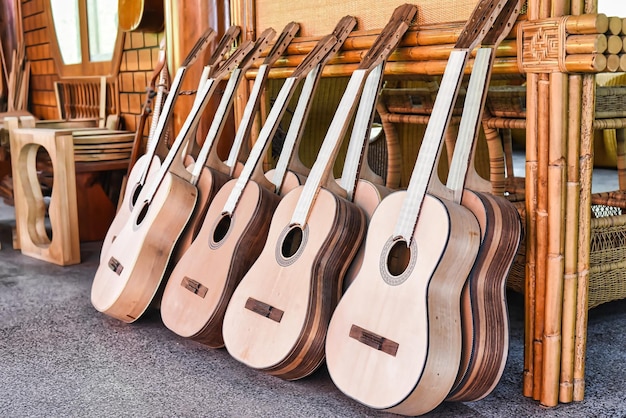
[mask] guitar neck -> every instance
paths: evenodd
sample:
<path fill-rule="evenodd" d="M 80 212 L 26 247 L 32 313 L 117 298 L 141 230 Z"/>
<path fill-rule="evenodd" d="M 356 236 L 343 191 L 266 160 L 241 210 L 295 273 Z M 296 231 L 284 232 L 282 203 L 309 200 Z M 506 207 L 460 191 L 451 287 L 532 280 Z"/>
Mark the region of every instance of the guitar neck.
<path fill-rule="evenodd" d="M 219 80 L 211 78 L 203 85 L 202 90 L 198 93 L 202 100 L 195 101 L 171 148 L 158 171 L 153 181 L 148 184 L 149 188 L 147 194 L 146 201 L 151 202 L 155 195 L 163 179 L 170 169 L 175 159 L 180 157 L 181 150 L 188 140 L 190 135 L 194 132 L 198 125 L 203 112 L 207 105 L 210 97 L 217 87 Z"/>
<path fill-rule="evenodd" d="M 339 149 L 357 105 L 357 100 L 363 89 L 363 85 L 368 73 L 366 69 L 358 69 L 353 72 L 330 126 L 324 139 L 317 158 L 305 183 L 304 188 L 292 216 L 291 223 L 304 227 L 307 221 L 315 199 L 320 188 L 327 183 Z"/>
<path fill-rule="evenodd" d="M 281 188 L 291 161 L 294 159 L 294 154 L 298 148 L 304 130 L 305 122 L 310 110 L 313 97 L 321 75 L 322 65 L 319 64 L 312 69 L 307 76 L 298 100 L 296 108 L 292 117 L 274 173 L 271 180 L 275 188 L 275 192 L 279 192 Z"/>
<path fill-rule="evenodd" d="M 179 93 L 186 70 L 186 66 L 180 66 L 177 70 L 160 115 L 157 119 L 157 122 L 154 133 L 150 138 L 146 152 L 147 160 L 151 161 L 155 154 L 159 143 L 163 140 L 166 128 L 172 116 L 173 105 Z M 140 180 L 140 184 L 144 185 L 148 172 L 149 164 L 147 164 L 142 173 Z"/>
<path fill-rule="evenodd" d="M 373 119 L 375 114 L 376 104 L 383 78 L 384 61 L 376 66 L 370 73 L 367 78 L 355 118 L 351 135 L 349 142 L 341 178 L 341 186 L 346 192 L 348 200 L 353 201 L 356 187 L 359 177 L 360 170 L 363 163 L 364 151 L 369 138 Z"/>
<path fill-rule="evenodd" d="M 416 163 L 413 170 L 406 194 L 394 232 L 394 238 L 401 238 L 410 244 L 423 201 L 440 156 L 443 137 L 450 121 L 453 105 L 457 97 L 470 51 L 466 49 L 456 49 L 451 52 L 433 108 L 422 142 Z"/>
<path fill-rule="evenodd" d="M 482 114 L 484 107 L 491 70 L 496 52 L 491 48 L 478 48 L 468 86 L 459 128 L 458 135 L 455 145 L 446 186 L 452 192 L 452 200 L 457 203 L 461 201 L 468 173 L 473 170 L 470 167 L 472 162 Z"/>
<path fill-rule="evenodd" d="M 210 153 L 215 152 L 215 143 L 220 136 L 226 124 L 227 116 L 231 109 L 234 101 L 235 93 L 240 82 L 244 75 L 244 71 L 238 67 L 231 74 L 227 84 L 223 95 L 217 108 L 212 122 L 203 144 L 196 160 L 189 180 L 192 184 L 196 184 L 204 166 L 209 158 Z"/>
<path fill-rule="evenodd" d="M 259 68 L 247 103 L 245 108 L 226 163 L 229 168 L 232 177 L 238 160 L 238 158 L 245 140 L 249 137 L 252 127 L 254 116 L 258 110 L 263 89 L 269 75 L 269 71 L 278 58 L 283 54 L 299 30 L 299 24 L 290 21 L 285 27 L 264 61 Z"/>
<path fill-rule="evenodd" d="M 155 134 L 158 123 L 163 105 L 164 105 L 163 100 L 164 93 L 169 80 L 169 73 L 166 66 L 163 66 L 160 72 L 159 79 L 156 88 L 156 95 L 153 103 L 151 115 L 152 119 L 149 130 L 148 141 L 148 148 L 150 145 L 150 143 L 155 141 Z"/>
<path fill-rule="evenodd" d="M 493 34 L 492 29 L 497 22 L 504 15 L 508 16 L 506 20 L 501 20 L 501 24 L 512 25 L 509 13 L 520 0 L 481 0 L 477 4 L 455 44 L 455 49 L 451 52 L 435 102 L 418 157 L 413 170 L 407 191 L 394 232 L 394 239 L 402 238 L 407 244 L 411 242 L 426 192 L 431 189 L 435 190 L 438 186 L 442 186 L 438 179 L 432 177 L 440 157 L 443 137 L 449 124 L 453 105 L 456 100 L 470 52 L 489 35 Z M 438 188 L 445 195 L 448 191 L 443 187 Z M 501 31 L 496 32 L 499 36 Z"/>
<path fill-rule="evenodd" d="M 484 37 L 481 47 L 477 52 L 471 74 L 454 151 L 447 182 L 447 188 L 452 192 L 452 200 L 458 203 L 461 202 L 464 190 L 468 182 L 473 182 L 472 187 L 479 187 L 486 191 L 490 191 L 490 183 L 479 176 L 476 172 L 474 164 L 475 149 L 479 130 L 480 123 L 486 100 L 488 87 L 494 63 L 497 47 L 510 31 L 519 14 L 521 7 L 522 0 L 508 0 L 497 17 L 491 28 Z"/>
<path fill-rule="evenodd" d="M 245 141 L 249 136 L 253 125 L 254 117 L 260 105 L 261 98 L 265 83 L 268 77 L 270 68 L 268 65 L 263 64 L 259 68 L 248 100 L 244 109 L 243 114 L 227 159 L 226 164 L 230 170 L 230 175 L 233 176 L 240 152 Z"/>
<path fill-rule="evenodd" d="M 271 109 L 255 143 L 245 164 L 232 192 L 229 196 L 222 212 L 232 214 L 234 211 L 246 185 L 252 177 L 264 154 L 267 147 L 274 135 L 280 121 L 292 96 L 296 89 L 299 78 L 295 77 L 289 77 L 285 81 L 278 94 L 275 102 Z"/>

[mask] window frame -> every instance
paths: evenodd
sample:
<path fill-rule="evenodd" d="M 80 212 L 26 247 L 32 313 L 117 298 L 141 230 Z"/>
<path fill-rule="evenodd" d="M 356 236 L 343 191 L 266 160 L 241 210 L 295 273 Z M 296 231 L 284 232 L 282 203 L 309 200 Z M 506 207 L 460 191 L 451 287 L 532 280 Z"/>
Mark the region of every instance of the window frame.
<path fill-rule="evenodd" d="M 45 9 L 50 46 L 50 52 L 55 64 L 56 69 L 60 78 L 67 78 L 101 76 L 105 76 L 110 77 L 118 75 L 123 51 L 125 33 L 118 28 L 118 32 L 111 61 L 90 61 L 87 10 L 86 0 L 78 0 L 81 52 L 82 62 L 75 64 L 64 64 L 58 41 L 52 13 L 52 8 L 50 0 L 46 0 L 47 6 Z"/>

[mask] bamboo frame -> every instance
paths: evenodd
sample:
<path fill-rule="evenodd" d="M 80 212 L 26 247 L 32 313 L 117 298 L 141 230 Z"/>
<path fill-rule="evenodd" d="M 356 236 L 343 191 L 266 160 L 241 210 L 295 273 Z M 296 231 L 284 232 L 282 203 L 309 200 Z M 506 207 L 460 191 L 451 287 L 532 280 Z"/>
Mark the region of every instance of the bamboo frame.
<path fill-rule="evenodd" d="M 561 331 L 563 288 L 564 250 L 565 188 L 565 149 L 568 124 L 567 116 L 568 90 L 568 75 L 561 73 L 553 73 L 549 75 L 550 93 L 550 111 L 547 178 L 547 218 L 548 224 L 546 273 L 543 348 L 543 368 L 542 372 L 543 382 L 541 388 L 541 403 L 550 406 L 558 405 L 559 382 L 561 355 Z"/>
<path fill-rule="evenodd" d="M 573 398 L 574 337 L 575 331 L 576 305 L 576 294 L 578 282 L 578 273 L 577 269 L 578 257 L 578 223 L 579 215 L 578 210 L 580 198 L 580 179 L 579 167 L 580 141 L 581 137 L 579 129 L 569 129 L 567 137 L 567 170 L 566 209 L 565 252 L 563 294 L 561 363 L 559 391 L 559 402 L 571 402 Z M 582 76 L 572 74 L 569 78 L 569 112 L 568 126 L 576 127 L 581 125 L 582 103 Z"/>

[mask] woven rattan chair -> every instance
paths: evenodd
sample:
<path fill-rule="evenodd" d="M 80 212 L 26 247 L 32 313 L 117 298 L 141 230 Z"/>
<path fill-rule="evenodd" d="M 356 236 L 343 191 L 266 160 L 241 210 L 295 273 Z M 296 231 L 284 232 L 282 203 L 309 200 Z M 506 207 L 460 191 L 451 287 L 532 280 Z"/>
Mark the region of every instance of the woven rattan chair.
<path fill-rule="evenodd" d="M 609 79 L 597 87 L 594 129 L 602 132 L 609 153 L 613 150 L 617 168 L 619 191 L 592 194 L 591 201 L 592 207 L 590 261 L 590 270 L 588 304 L 589 309 L 610 301 L 626 298 L 626 211 L 626 99 L 626 75 L 619 75 Z M 526 92 L 524 86 L 503 86 L 490 88 L 486 113 L 483 119 L 483 127 L 488 137 L 502 138 L 502 154 L 490 155 L 491 161 L 504 161 L 505 169 L 503 181 L 505 195 L 516 204 L 522 216 L 524 216 L 524 178 L 514 176 L 512 168 L 511 146 L 511 129 L 525 129 L 525 106 Z M 507 285 L 512 289 L 521 293 L 524 289 L 525 265 L 525 248 L 522 244 L 512 268 Z"/>

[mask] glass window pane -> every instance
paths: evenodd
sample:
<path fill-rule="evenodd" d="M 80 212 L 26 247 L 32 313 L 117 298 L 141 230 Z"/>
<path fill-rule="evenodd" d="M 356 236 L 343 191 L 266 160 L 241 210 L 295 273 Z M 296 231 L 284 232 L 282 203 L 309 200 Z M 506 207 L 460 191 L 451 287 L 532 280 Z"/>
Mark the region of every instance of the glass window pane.
<path fill-rule="evenodd" d="M 598 12 L 606 14 L 608 16 L 613 16 L 626 17 L 626 5 L 623 1 L 607 0 L 598 0 Z"/>
<path fill-rule="evenodd" d="M 80 63 L 82 59 L 81 55 L 78 0 L 50 0 L 53 19 L 59 47 L 64 64 L 68 65 Z"/>
<path fill-rule="evenodd" d="M 87 6 L 90 61 L 111 61 L 113 54 L 118 31 L 118 14 L 117 16 L 118 7 L 117 0 L 87 0 Z"/>

